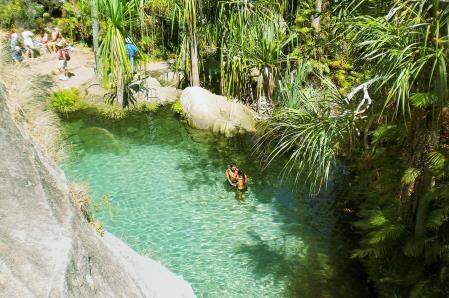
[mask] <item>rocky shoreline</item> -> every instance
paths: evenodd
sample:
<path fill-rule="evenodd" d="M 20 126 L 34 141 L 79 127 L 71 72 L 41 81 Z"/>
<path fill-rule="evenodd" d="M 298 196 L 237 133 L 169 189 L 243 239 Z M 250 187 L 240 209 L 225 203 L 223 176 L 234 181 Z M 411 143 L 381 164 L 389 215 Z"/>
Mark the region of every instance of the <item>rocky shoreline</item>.
<path fill-rule="evenodd" d="M 195 297 L 191 286 L 184 280 L 153 260 L 138 254 L 119 239 L 107 233 L 102 238 L 87 221 L 80 211 L 72 205 L 69 194 L 69 184 L 62 170 L 36 146 L 24 130 L 19 128 L 14 121 L 7 104 L 7 90 L 2 84 L 0 90 L 0 198 L 0 292 L 6 297 L 92 297 Z"/>

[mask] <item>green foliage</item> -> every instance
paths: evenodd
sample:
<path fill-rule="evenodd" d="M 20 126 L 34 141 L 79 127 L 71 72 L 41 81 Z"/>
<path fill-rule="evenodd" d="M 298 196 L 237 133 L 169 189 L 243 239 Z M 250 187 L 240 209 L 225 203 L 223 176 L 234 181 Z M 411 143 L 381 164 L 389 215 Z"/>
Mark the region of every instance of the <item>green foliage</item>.
<path fill-rule="evenodd" d="M 421 173 L 419 169 L 413 168 L 408 168 L 405 172 L 403 177 L 402 178 L 402 183 L 407 184 L 413 184 L 419 176 Z"/>
<path fill-rule="evenodd" d="M 135 111 L 142 112 L 151 112 L 153 113 L 157 111 L 159 107 L 160 106 L 156 103 L 139 102 L 134 108 Z"/>
<path fill-rule="evenodd" d="M 297 76 L 289 83 L 285 83 L 281 86 L 289 86 L 294 88 L 281 89 L 281 94 L 285 97 L 284 101 L 295 108 L 283 108 L 278 111 L 274 115 L 262 129 L 262 135 L 258 147 L 262 158 L 267 163 L 271 163 L 279 157 L 287 155 L 288 159 L 286 167 L 286 173 L 295 175 L 297 181 L 307 182 L 315 192 L 325 186 L 336 168 L 337 156 L 341 153 L 338 148 L 345 144 L 354 135 L 353 124 L 353 114 L 347 104 L 340 95 L 335 85 L 321 77 L 321 88 L 317 89 L 300 81 L 302 76 Z M 335 115 L 336 110 L 341 112 Z"/>
<path fill-rule="evenodd" d="M 86 103 L 82 99 L 79 92 L 76 88 L 70 88 L 72 89 L 67 89 L 55 92 L 51 95 L 50 100 L 50 107 L 56 111 L 60 113 L 66 114 L 78 111 L 87 107 Z"/>
<path fill-rule="evenodd" d="M 175 113 L 179 115 L 183 115 L 184 113 L 183 107 L 181 102 L 178 97 L 178 99 L 171 105 L 171 110 Z"/>
<path fill-rule="evenodd" d="M 57 26 L 61 29 L 64 36 L 69 39 L 74 41 L 78 41 L 87 42 L 91 37 L 92 20 L 91 15 L 91 0 L 78 0 L 78 1 L 65 2 L 61 8 L 62 12 L 62 17 L 55 20 Z"/>
<path fill-rule="evenodd" d="M 445 41 L 438 39 L 441 24 L 447 24 L 449 16 L 449 10 L 443 9 L 436 15 L 432 16 L 434 8 L 423 0 L 417 1 L 395 1 L 390 14 L 386 17 L 358 16 L 349 28 L 354 32 L 354 47 L 360 54 L 360 58 L 369 63 L 375 63 L 377 74 L 382 77 L 381 85 L 390 85 L 385 105 L 394 104 L 399 112 L 405 114 L 409 113 L 409 101 L 413 90 L 419 90 L 415 94 L 414 102 L 420 107 L 433 103 L 433 96 L 425 96 L 421 94 L 431 92 L 446 103 L 448 95 L 447 60 L 447 49 L 443 49 Z M 436 38 L 433 42 L 429 42 L 429 38 Z"/>
<path fill-rule="evenodd" d="M 438 98 L 435 94 L 429 93 L 417 93 L 412 95 L 411 94 L 410 100 L 412 105 L 417 108 L 423 108 L 421 109 L 429 108 L 436 104 L 438 102 Z"/>
<path fill-rule="evenodd" d="M 400 128 L 395 124 L 383 124 L 376 128 L 373 133 L 373 143 L 384 142 L 399 141 L 402 135 L 401 132 Z"/>
<path fill-rule="evenodd" d="M 97 108 L 98 110 L 99 115 L 107 119 L 117 121 L 123 120 L 128 114 L 127 110 L 124 109 L 116 105 L 113 105 L 105 104 L 103 105 L 102 105 Z"/>
<path fill-rule="evenodd" d="M 100 63 L 100 68 L 104 83 L 108 86 L 112 86 L 115 96 L 110 96 L 111 101 L 116 100 L 124 107 L 134 102 L 133 101 L 132 93 L 126 90 L 127 86 L 131 83 L 133 76 L 130 61 L 127 55 L 125 47 L 125 32 L 126 28 L 136 22 L 136 12 L 138 12 L 135 1 L 115 0 L 100 0 L 99 6 L 102 17 L 107 20 L 107 27 L 105 35 L 101 42 L 99 51 Z"/>
<path fill-rule="evenodd" d="M 19 27 L 23 26 L 24 27 L 35 28 L 36 22 L 42 22 L 44 11 L 44 7 L 40 4 L 35 1 L 25 0 L 13 0 L 11 1 L 0 1 L 0 27 L 3 28 Z"/>
<path fill-rule="evenodd" d="M 257 89 L 257 96 L 264 95 L 270 100 L 273 91 L 270 85 L 278 78 L 282 64 L 288 61 L 286 50 L 288 45 L 297 36 L 284 28 L 279 14 L 279 5 L 256 2 L 254 6 L 244 5 L 231 1 L 224 1 L 221 5 L 220 20 L 224 33 L 221 42 L 221 85 L 222 93 L 230 97 L 236 97 L 242 100 L 252 96 L 251 83 L 253 79 L 251 73 L 256 71 L 264 84 Z"/>

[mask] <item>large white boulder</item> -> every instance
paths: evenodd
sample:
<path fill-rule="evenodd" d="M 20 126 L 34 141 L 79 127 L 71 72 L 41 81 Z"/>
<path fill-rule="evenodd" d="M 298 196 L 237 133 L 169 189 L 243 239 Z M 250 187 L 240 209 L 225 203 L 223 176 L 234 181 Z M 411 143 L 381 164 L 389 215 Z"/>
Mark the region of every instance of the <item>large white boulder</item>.
<path fill-rule="evenodd" d="M 234 101 L 229 101 L 226 97 L 213 94 L 207 90 L 200 87 L 188 87 L 183 91 L 180 99 L 184 113 L 190 125 L 195 128 L 204 130 L 208 130 L 229 136 L 246 132 L 251 132 L 255 131 L 255 122 L 252 114 L 249 108 L 242 104 Z"/>

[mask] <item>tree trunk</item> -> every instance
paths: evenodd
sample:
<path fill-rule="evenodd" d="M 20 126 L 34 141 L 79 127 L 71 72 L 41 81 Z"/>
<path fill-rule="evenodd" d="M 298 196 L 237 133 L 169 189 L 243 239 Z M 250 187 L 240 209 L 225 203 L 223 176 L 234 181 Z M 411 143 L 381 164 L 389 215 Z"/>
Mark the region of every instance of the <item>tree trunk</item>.
<path fill-rule="evenodd" d="M 269 68 L 270 67 L 265 66 L 262 70 L 263 85 L 264 93 L 268 103 L 271 105 L 272 105 L 271 98 L 271 91 L 270 82 L 271 72 Z"/>
<path fill-rule="evenodd" d="M 93 40 L 94 53 L 95 65 L 95 72 L 98 77 L 99 73 L 99 59 L 98 55 L 99 51 L 99 37 L 98 39 L 99 32 L 98 13 L 98 9 L 97 0 L 92 0 L 92 12 L 91 10 L 92 16 L 92 20 Z"/>
<path fill-rule="evenodd" d="M 196 29 L 197 9 L 201 4 L 196 0 L 185 0 L 184 5 L 184 15 L 185 27 L 189 36 L 189 45 L 190 49 L 188 49 L 190 52 L 190 70 L 189 68 L 190 76 L 190 82 L 191 86 L 200 86 L 199 68 L 198 53 L 197 38 L 196 33 Z"/>
<path fill-rule="evenodd" d="M 426 194 L 430 192 L 431 188 L 435 185 L 435 178 L 432 173 L 428 163 L 427 157 L 423 157 L 421 161 L 423 169 L 421 177 L 416 186 L 415 198 L 416 202 L 415 217 L 415 225 L 414 229 L 416 238 L 424 238 L 426 231 L 426 226 L 428 214 L 429 201 L 426 197 Z M 425 151 L 423 155 L 429 153 L 437 148 L 439 141 L 439 127 L 438 122 L 433 119 L 431 111 L 426 118 L 426 125 L 428 129 L 425 129 L 421 137 L 425 140 Z M 437 115 L 441 114 L 438 110 Z"/>
<path fill-rule="evenodd" d="M 145 17 L 144 4 L 144 0 L 140 0 L 140 8 L 141 12 L 140 17 L 141 33 L 141 38 L 145 37 L 144 36 L 144 27 Z"/>
<path fill-rule="evenodd" d="M 314 28 L 316 33 L 320 31 L 320 24 L 322 9 L 323 0 L 316 0 L 315 5 L 315 13 L 312 17 L 312 21 L 311 19 L 312 24 L 312 28 Z"/>
<path fill-rule="evenodd" d="M 198 52 L 196 36 L 196 34 L 192 29 L 191 38 L 190 48 L 191 62 L 191 68 L 190 73 L 191 71 L 191 76 L 190 78 L 192 87 L 193 86 L 200 86 L 199 69 Z"/>
<path fill-rule="evenodd" d="M 427 110 L 426 112 L 417 114 L 411 119 L 414 126 L 412 130 L 410 141 L 408 145 L 410 158 L 407 163 L 408 167 L 412 167 L 419 170 L 420 174 L 412 185 L 405 185 L 402 191 L 401 202 L 402 208 L 402 218 L 406 226 L 413 230 L 416 238 L 422 239 L 426 233 L 426 226 L 428 214 L 429 201 L 426 196 L 431 190 L 435 183 L 435 179 L 429 166 L 427 154 L 436 149 L 439 142 L 439 128 L 438 121 L 433 120 L 435 116 L 441 112 L 437 110 L 435 114 Z"/>
<path fill-rule="evenodd" d="M 124 82 L 122 78 L 119 78 L 117 84 L 117 103 L 119 107 L 125 108 L 124 93 Z"/>

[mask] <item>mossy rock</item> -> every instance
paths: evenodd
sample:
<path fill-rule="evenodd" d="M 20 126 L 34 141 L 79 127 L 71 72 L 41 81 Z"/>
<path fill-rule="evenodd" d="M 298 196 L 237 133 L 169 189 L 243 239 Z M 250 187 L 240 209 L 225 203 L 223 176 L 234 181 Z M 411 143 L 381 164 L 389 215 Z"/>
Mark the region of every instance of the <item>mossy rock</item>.
<path fill-rule="evenodd" d="M 66 137 L 70 138 L 71 137 L 74 135 L 77 135 L 81 129 L 84 125 L 84 121 L 82 120 L 76 120 L 78 121 L 71 122 L 65 125 L 64 134 L 65 132 Z"/>
<path fill-rule="evenodd" d="M 107 130 L 103 128 L 97 127 L 88 127 L 90 128 L 82 129 L 79 133 L 79 137 L 87 151 L 104 152 L 109 152 L 114 153 L 119 155 L 123 155 L 128 153 L 128 147 L 116 138 L 112 133 Z"/>
<path fill-rule="evenodd" d="M 199 130 L 192 128 L 188 127 L 187 129 L 189 133 L 192 140 L 197 143 L 208 144 L 209 144 L 214 141 L 215 141 L 215 138 L 209 131 Z"/>

